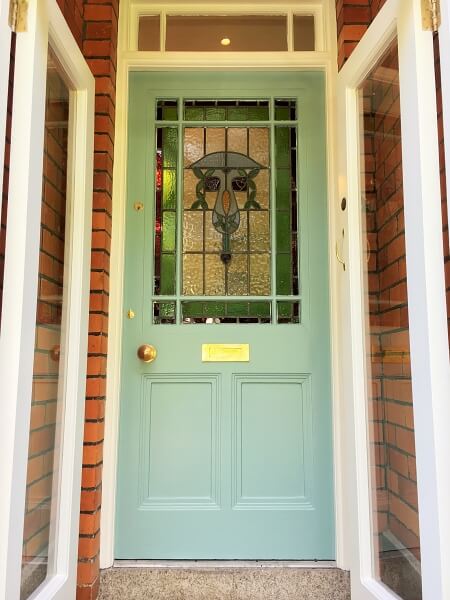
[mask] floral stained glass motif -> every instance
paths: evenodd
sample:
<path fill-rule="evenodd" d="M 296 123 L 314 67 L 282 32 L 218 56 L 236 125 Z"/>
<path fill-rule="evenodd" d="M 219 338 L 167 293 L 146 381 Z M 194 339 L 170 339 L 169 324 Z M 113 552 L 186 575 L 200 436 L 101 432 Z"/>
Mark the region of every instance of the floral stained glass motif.
<path fill-rule="evenodd" d="M 263 170 L 268 170 L 269 156 L 269 132 L 267 128 L 187 128 L 185 132 L 184 157 L 185 167 L 183 233 L 183 295 L 270 295 L 270 244 L 269 189 L 264 185 L 258 190 L 257 179 Z M 216 150 L 220 146 L 220 142 L 224 143 L 221 150 Z M 208 152 L 212 148 L 216 151 Z"/>

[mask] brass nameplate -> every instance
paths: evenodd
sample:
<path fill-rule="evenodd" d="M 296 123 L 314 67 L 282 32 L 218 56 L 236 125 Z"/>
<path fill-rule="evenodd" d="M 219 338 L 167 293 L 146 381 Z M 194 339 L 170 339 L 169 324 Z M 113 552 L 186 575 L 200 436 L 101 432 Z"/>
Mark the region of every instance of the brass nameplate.
<path fill-rule="evenodd" d="M 249 362 L 249 344 L 202 344 L 202 362 Z"/>

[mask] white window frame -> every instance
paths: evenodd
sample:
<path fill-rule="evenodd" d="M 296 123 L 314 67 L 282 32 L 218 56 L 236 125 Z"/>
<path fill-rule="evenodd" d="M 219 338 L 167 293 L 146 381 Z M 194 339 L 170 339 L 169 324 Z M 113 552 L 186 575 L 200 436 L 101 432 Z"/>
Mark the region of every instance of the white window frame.
<path fill-rule="evenodd" d="M 441 25 L 439 29 L 439 40 L 442 90 L 443 119 L 445 148 L 446 181 L 447 191 L 447 215 L 450 220 L 450 0 L 441 0 Z"/>
<path fill-rule="evenodd" d="M 40 194 L 42 187 L 47 51 L 49 41 L 67 78 L 70 94 L 69 156 L 67 182 L 67 221 L 65 255 L 65 296 L 67 312 L 64 317 L 66 324 L 62 348 L 66 348 L 66 355 L 61 357 L 63 378 L 60 385 L 63 390 L 62 433 L 62 448 L 57 478 L 58 486 L 52 493 L 58 504 L 54 522 L 56 546 L 49 549 L 49 578 L 29 597 L 36 600 L 75 598 L 76 583 L 86 367 L 90 265 L 95 87 L 93 77 L 55 0 L 40 0 L 29 3 L 27 32 L 17 34 L 15 61 L 11 156 L 2 324 L 0 342 L 0 375 L 2 399 L 2 417 L 0 421 L 0 560 L 0 598 L 19 598 L 21 574 L 22 540 L 27 464 L 36 310 L 41 207 Z"/>
<path fill-rule="evenodd" d="M 450 570 L 448 566 L 448 541 L 450 534 L 450 472 L 448 465 L 450 442 L 448 427 L 450 420 L 450 379 L 444 275 L 442 252 L 443 247 L 433 46 L 432 33 L 422 31 L 420 0 L 388 0 L 341 71 L 338 77 L 338 121 L 340 128 L 340 146 L 346 150 L 341 153 L 339 172 L 340 195 L 347 197 L 347 211 L 341 215 L 336 232 L 337 240 L 345 230 L 345 251 L 347 270 L 341 272 L 342 308 L 343 327 L 351 331 L 351 336 L 341 338 L 343 393 L 349 400 L 349 411 L 344 427 L 345 453 L 349 462 L 346 486 L 349 492 L 347 549 L 352 568 L 352 598 L 368 600 L 392 600 L 398 597 L 374 577 L 369 485 L 366 376 L 364 361 L 364 330 L 361 222 L 358 87 L 397 34 L 399 47 L 405 225 L 407 259 L 410 338 L 413 381 L 413 404 L 415 424 L 423 598 L 436 600 L 450 597 Z"/>
<path fill-rule="evenodd" d="M 222 2 L 204 4 L 198 3 L 181 4 L 176 2 L 168 3 L 166 7 L 159 7 L 152 3 L 131 3 L 128 36 L 128 46 L 131 51 L 138 51 L 138 40 L 139 20 L 141 16 L 160 16 L 160 48 L 159 53 L 171 56 L 172 52 L 165 51 L 166 31 L 166 16 L 204 16 L 225 15 L 230 16 L 249 15 L 258 16 L 262 15 L 287 16 L 287 50 L 283 54 L 290 54 L 294 51 L 293 26 L 293 15 L 303 15 L 314 16 L 315 42 L 315 52 L 327 51 L 327 47 L 324 24 L 324 12 L 321 0 L 314 2 L 289 3 L 289 2 L 279 3 L 276 7 L 258 2 L 249 2 L 241 3 L 237 6 L 230 3 Z M 199 55 L 197 51 L 185 54 Z M 274 53 L 266 52 L 268 57 Z M 145 53 L 150 56 L 150 51 Z"/>

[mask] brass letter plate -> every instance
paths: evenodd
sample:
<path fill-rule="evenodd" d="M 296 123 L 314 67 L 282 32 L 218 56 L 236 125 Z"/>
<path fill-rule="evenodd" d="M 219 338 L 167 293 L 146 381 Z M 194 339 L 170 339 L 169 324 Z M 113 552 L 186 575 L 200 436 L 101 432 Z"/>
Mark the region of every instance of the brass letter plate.
<path fill-rule="evenodd" d="M 249 362 L 249 344 L 202 344 L 202 362 Z"/>

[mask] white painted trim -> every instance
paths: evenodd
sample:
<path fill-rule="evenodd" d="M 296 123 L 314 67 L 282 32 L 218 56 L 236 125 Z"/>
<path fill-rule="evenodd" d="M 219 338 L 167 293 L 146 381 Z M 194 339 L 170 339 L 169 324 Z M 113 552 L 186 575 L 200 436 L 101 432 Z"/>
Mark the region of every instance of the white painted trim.
<path fill-rule="evenodd" d="M 447 179 L 446 183 L 447 187 L 447 210 L 448 218 L 450 218 L 450 0 L 441 0 L 441 11 L 442 23 L 439 32 L 440 63 L 442 90 L 443 117 L 445 148 L 445 160 Z"/>
<path fill-rule="evenodd" d="M 127 33 L 124 40 L 123 51 L 137 51 L 138 45 L 138 32 L 139 20 L 140 16 L 160 15 L 160 38 L 161 45 L 159 55 L 171 54 L 164 51 L 166 32 L 166 16 L 171 15 L 239 15 L 244 14 L 255 15 L 286 15 L 288 19 L 287 27 L 288 39 L 288 53 L 293 53 L 292 32 L 292 15 L 314 15 L 316 51 L 325 51 L 329 48 L 334 48 L 337 40 L 332 40 L 325 35 L 325 23 L 323 3 L 329 0 L 290 1 L 276 4 L 258 1 L 253 2 L 249 1 L 245 3 L 227 2 L 204 3 L 206 2 L 184 3 L 167 1 L 162 4 L 139 0 L 131 1 L 131 6 L 124 8 L 122 12 L 129 11 Z"/>
<path fill-rule="evenodd" d="M 450 438 L 446 426 L 450 421 L 450 369 L 444 275 L 440 181 L 437 120 L 429 118 L 436 106 L 433 42 L 432 33 L 422 31 L 420 2 L 416 0 L 411 6 L 402 4 L 398 24 L 401 106 L 405 211 L 406 257 L 408 276 L 408 307 L 410 327 L 411 360 L 416 447 L 423 594 L 425 598 L 450 598 L 450 570 L 448 566 L 448 540 L 450 536 L 450 470 L 447 465 L 450 454 Z"/>
<path fill-rule="evenodd" d="M 3 178 L 4 153 L 5 149 L 4 139 L 5 140 L 6 123 L 9 75 L 10 57 L 11 31 L 8 25 L 9 4 L 9 0 L 0 0 L 0 167 Z M 0 194 L 0 215 L 2 208 L 2 197 Z"/>
<path fill-rule="evenodd" d="M 341 155 L 340 172 L 340 188 L 348 197 L 347 238 L 348 279 L 343 275 L 343 299 L 351 308 L 343 314 L 343 320 L 351 322 L 351 337 L 347 342 L 342 337 L 344 383 L 343 392 L 352 402 L 350 414 L 346 421 L 347 456 L 351 466 L 347 474 L 350 513 L 357 514 L 357 522 L 348 519 L 348 536 L 357 541 L 351 554 L 352 580 L 352 598 L 364 600 L 398 598 L 373 577 L 372 541 L 367 453 L 368 448 L 366 406 L 362 399 L 366 398 L 365 353 L 363 331 L 363 301 L 361 269 L 361 224 L 360 205 L 359 128 L 356 89 L 377 61 L 398 31 L 402 117 L 402 133 L 410 330 L 419 497 L 423 587 L 424 598 L 432 600 L 450 597 L 450 576 L 444 565 L 447 555 L 444 543 L 450 534 L 450 475 L 447 464 L 450 453 L 450 439 L 445 434 L 445 425 L 450 421 L 450 381 L 442 249 L 437 124 L 430 117 L 435 111 L 434 59 L 431 33 L 421 31 L 420 0 L 388 0 L 364 36 L 338 77 L 339 122 L 341 127 L 341 142 L 347 151 Z"/>
<path fill-rule="evenodd" d="M 0 421 L 0 452 L 2 459 L 0 466 L 0 537 L 0 598 L 19 598 L 22 538 L 30 410 L 31 384 L 35 328 L 40 216 L 40 202 L 35 202 L 35 191 L 42 188 L 42 171 L 47 43 L 47 31 L 38 20 L 48 18 L 38 14 L 36 3 L 30 3 L 28 18 L 28 32 L 17 37 L 15 64 L 15 79 L 9 188 L 8 225 L 0 347 L 0 380 L 2 384 L 2 397 L 9 400 L 3 402 L 2 417 Z"/>
<path fill-rule="evenodd" d="M 42 177 L 47 55 L 47 48 L 50 43 L 66 75 L 71 97 L 67 199 L 66 269 L 64 294 L 68 304 L 64 342 L 67 352 L 61 359 L 64 363 L 62 445 L 58 481 L 59 506 L 55 521 L 56 547 L 50 551 L 49 581 L 44 582 L 31 597 L 35 600 L 66 599 L 75 595 L 77 566 L 78 535 L 86 366 L 90 269 L 94 113 L 94 80 L 55 0 L 30 4 L 27 33 L 18 34 L 16 52 L 6 264 L 5 268 L 4 307 L 0 347 L 0 375 L 5 401 L 0 424 L 0 439 L 2 460 L 0 506 L 0 598 L 19 598 L 26 473 L 27 469 L 30 405 L 34 346 L 40 221 Z"/>
<path fill-rule="evenodd" d="M 232 57 L 225 55 L 211 58 L 200 53 L 172 53 L 127 51 L 130 46 L 130 32 L 135 14 L 125 2 L 120 5 L 116 97 L 115 151 L 114 172 L 111 262 L 116 267 L 111 271 L 110 289 L 106 405 L 102 495 L 100 563 L 101 568 L 108 568 L 114 565 L 114 540 L 115 506 L 117 483 L 117 455 L 120 406 L 123 308 L 123 290 L 127 156 L 128 73 L 132 70 L 219 70 L 269 70 L 273 68 L 282 68 L 286 70 L 323 70 L 326 75 L 327 108 L 328 188 L 330 245 L 329 250 L 333 412 L 336 536 L 336 561 L 338 567 L 347 568 L 350 563 L 347 550 L 344 545 L 346 523 L 344 519 L 347 493 L 343 485 L 343 473 L 346 468 L 341 442 L 341 416 L 347 412 L 340 393 L 341 387 L 338 368 L 339 305 L 336 267 L 334 253 L 334 225 L 339 207 L 336 201 L 337 143 L 335 132 L 336 122 L 335 105 L 337 60 L 336 53 L 336 24 L 334 0 L 309 2 L 308 6 L 323 7 L 323 47 L 332 48 L 331 52 L 257 53 L 235 53 Z M 267 12 L 273 12 L 273 4 L 259 2 L 258 6 L 266 6 Z M 292 3 L 298 15 L 304 4 Z M 134 2 L 137 7 L 149 6 L 149 2 Z M 245 11 L 250 4 L 243 5 L 238 2 L 239 10 Z M 231 0 L 226 7 L 234 6 Z M 208 3 L 208 13 L 213 4 Z M 218 5 L 222 11 L 224 5 Z"/>

